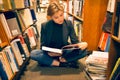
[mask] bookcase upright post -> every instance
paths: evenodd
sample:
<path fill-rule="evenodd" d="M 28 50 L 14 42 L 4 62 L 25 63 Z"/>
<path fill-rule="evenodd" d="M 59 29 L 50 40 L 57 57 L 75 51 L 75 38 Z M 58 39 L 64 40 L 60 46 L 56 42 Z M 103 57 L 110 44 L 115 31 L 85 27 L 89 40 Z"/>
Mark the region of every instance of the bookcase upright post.
<path fill-rule="evenodd" d="M 115 0 L 115 6 L 112 20 L 112 28 L 111 39 L 110 46 L 109 55 L 108 64 L 107 75 L 107 79 L 105 80 L 111 80 L 109 79 L 113 70 L 115 66 L 116 62 L 120 56 L 120 40 L 118 36 L 119 35 L 120 35 L 119 33 L 118 35 L 118 30 L 119 32 L 118 27 L 119 29 L 120 25 L 116 25 L 119 23 L 120 23 L 120 0 Z M 118 20 L 118 16 L 119 14 L 119 18 Z M 118 7 L 119 5 L 119 9 Z"/>

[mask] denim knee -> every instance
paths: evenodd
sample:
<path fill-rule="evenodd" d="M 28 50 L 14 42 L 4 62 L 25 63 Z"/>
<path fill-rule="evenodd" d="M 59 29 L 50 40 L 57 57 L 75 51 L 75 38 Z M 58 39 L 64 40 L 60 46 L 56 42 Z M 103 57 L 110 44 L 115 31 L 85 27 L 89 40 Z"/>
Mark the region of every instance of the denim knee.
<path fill-rule="evenodd" d="M 31 56 L 30 56 L 32 60 L 34 60 L 41 64 L 49 65 L 50 66 L 52 64 L 53 60 L 54 59 L 49 56 L 48 55 L 45 51 L 39 50 L 34 50 L 32 51 L 31 52 Z"/>
<path fill-rule="evenodd" d="M 41 57 L 43 55 L 43 51 L 41 50 L 32 50 L 30 55 L 31 59 L 36 60 L 36 59 Z"/>

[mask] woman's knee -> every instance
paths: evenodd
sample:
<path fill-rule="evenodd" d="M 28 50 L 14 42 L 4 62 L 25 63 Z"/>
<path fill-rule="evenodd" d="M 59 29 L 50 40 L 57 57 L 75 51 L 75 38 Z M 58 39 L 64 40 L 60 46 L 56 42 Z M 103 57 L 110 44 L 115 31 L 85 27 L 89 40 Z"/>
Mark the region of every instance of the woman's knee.
<path fill-rule="evenodd" d="M 30 56 L 32 59 L 37 58 L 42 56 L 43 52 L 40 50 L 32 50 Z"/>

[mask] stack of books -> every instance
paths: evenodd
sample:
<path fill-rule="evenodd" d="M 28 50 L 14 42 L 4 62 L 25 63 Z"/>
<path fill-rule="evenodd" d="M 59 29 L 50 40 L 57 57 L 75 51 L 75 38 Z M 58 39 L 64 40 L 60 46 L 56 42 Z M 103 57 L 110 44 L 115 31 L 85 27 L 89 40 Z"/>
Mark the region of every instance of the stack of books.
<path fill-rule="evenodd" d="M 93 80 L 97 80 L 95 79 L 99 80 L 97 79 L 101 80 L 105 80 L 106 78 L 106 74 L 108 59 L 108 52 L 94 51 L 93 52 L 90 56 L 89 55 L 85 62 L 86 64 L 86 71 L 91 78 Z"/>

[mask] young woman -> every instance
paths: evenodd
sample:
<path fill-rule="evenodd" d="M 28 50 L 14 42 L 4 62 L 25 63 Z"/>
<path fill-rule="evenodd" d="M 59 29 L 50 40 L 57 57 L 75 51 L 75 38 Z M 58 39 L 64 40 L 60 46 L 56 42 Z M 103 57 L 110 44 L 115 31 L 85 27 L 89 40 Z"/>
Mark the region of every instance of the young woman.
<path fill-rule="evenodd" d="M 46 22 L 41 24 L 41 39 L 40 37 L 41 43 L 41 47 L 44 46 L 55 48 L 61 49 L 64 46 L 71 44 L 73 44 L 78 47 L 82 50 L 82 52 L 76 55 L 72 54 L 68 55 L 70 57 L 63 58 L 62 55 L 57 54 L 52 52 L 48 52 L 41 50 L 33 50 L 31 53 L 31 59 L 38 61 L 38 63 L 49 66 L 53 66 L 68 67 L 78 67 L 73 63 L 75 62 L 81 58 L 84 58 L 82 57 L 86 56 L 86 50 L 87 46 L 88 46 L 86 42 L 79 42 L 78 38 L 76 36 L 73 25 L 72 25 L 71 21 L 67 20 L 64 19 L 64 10 L 62 6 L 58 4 L 54 3 L 52 3 L 48 6 L 47 15 L 49 15 L 51 18 L 52 19 Z M 71 43 L 68 42 L 68 38 L 70 37 Z"/>

